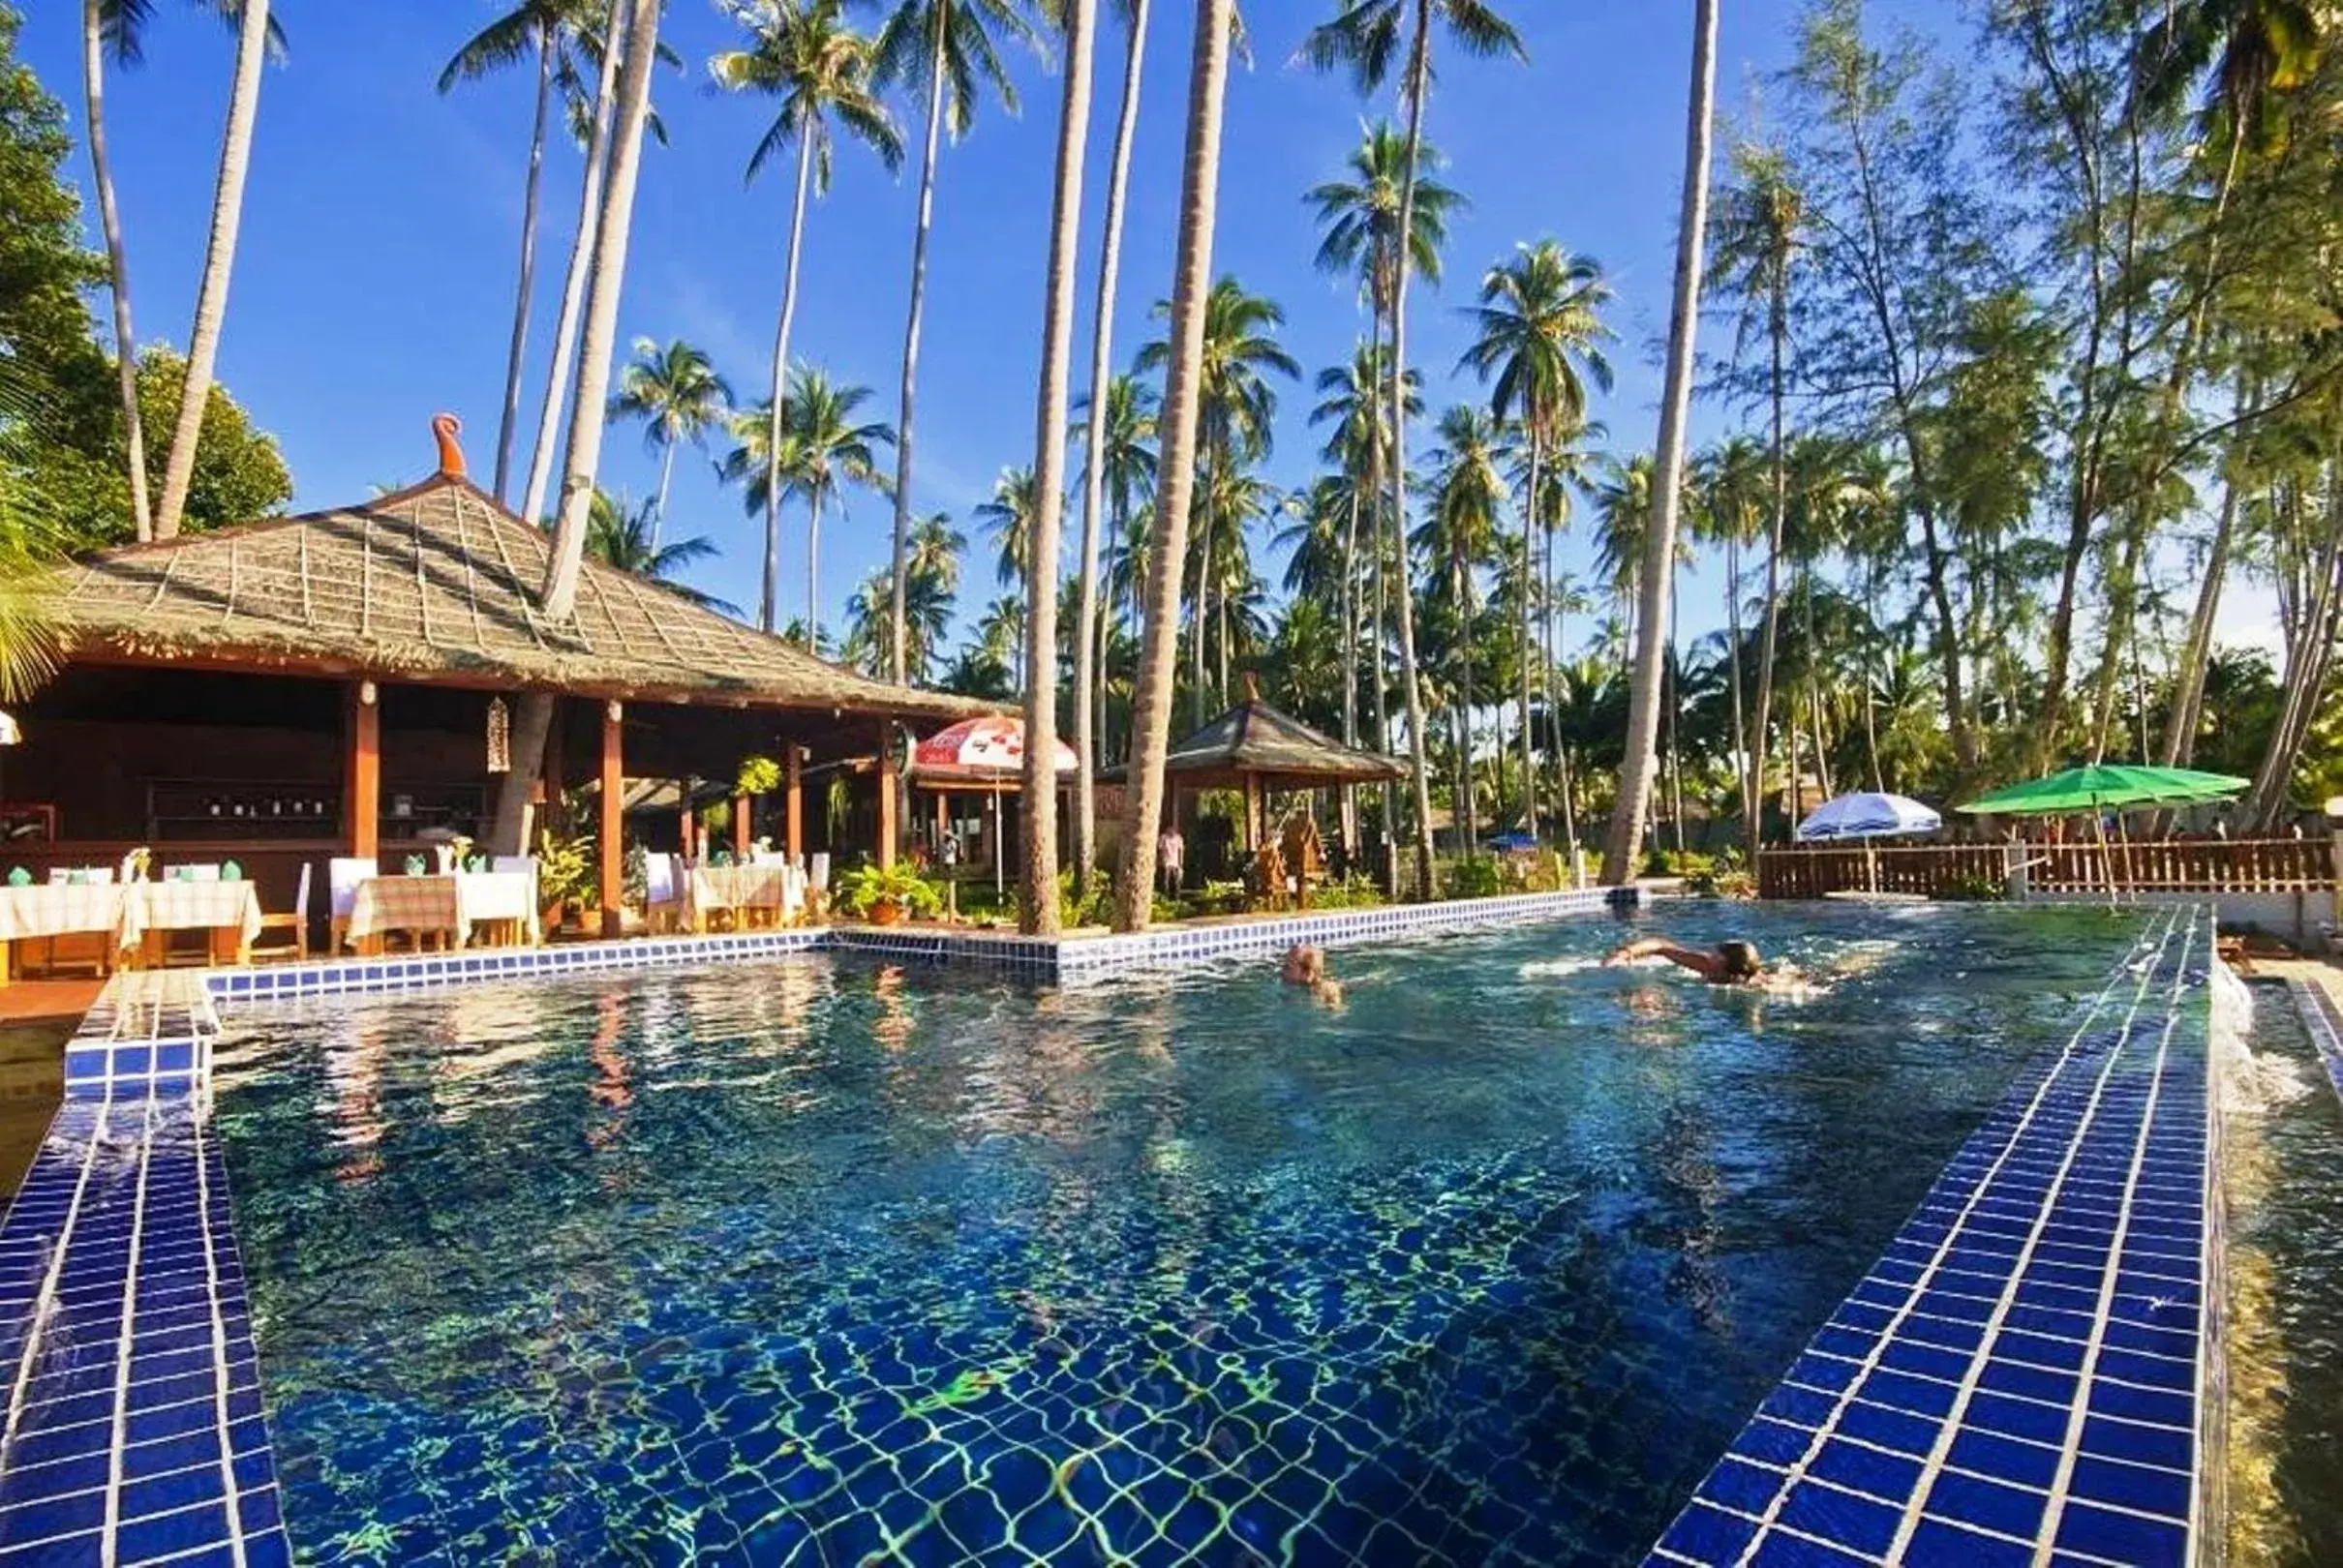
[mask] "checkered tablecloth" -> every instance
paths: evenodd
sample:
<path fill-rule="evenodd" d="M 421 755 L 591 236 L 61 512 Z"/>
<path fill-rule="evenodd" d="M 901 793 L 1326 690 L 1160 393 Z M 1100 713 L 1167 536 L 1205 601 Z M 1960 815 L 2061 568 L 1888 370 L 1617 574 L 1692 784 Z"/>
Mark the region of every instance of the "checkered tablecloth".
<path fill-rule="evenodd" d="M 137 948 L 147 930 L 235 929 L 240 946 L 249 946 L 262 928 L 262 910 L 254 885 L 244 881 L 184 882 L 167 880 L 135 884 L 124 890 L 120 928 L 120 948 Z"/>
<path fill-rule="evenodd" d="M 784 906 L 786 864 L 775 862 L 725 866 L 703 865 L 692 868 L 688 888 L 689 912 L 695 923 L 714 911 L 757 908 L 780 909 Z"/>
<path fill-rule="evenodd" d="M 125 888 L 112 884 L 40 884 L 23 887 L 0 887 L 0 941 L 55 936 L 68 933 L 97 931 L 119 935 L 123 924 Z"/>
<path fill-rule="evenodd" d="M 469 941 L 474 922 L 515 920 L 533 938 L 537 921 L 530 874 L 523 872 L 484 872 L 437 875 L 374 877 L 361 882 L 355 890 L 348 930 L 349 940 L 359 943 L 391 931 L 445 931 L 459 947 Z"/>
<path fill-rule="evenodd" d="M 347 934 L 351 943 L 363 942 L 392 931 L 459 931 L 461 919 L 457 878 L 453 875 L 378 876 L 361 881 L 354 890 Z"/>

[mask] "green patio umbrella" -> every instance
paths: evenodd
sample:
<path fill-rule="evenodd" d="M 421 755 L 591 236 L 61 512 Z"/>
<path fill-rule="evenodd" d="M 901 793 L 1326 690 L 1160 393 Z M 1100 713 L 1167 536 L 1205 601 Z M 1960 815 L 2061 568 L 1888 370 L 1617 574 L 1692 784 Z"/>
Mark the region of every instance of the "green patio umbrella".
<path fill-rule="evenodd" d="M 1963 813 L 2003 815 L 2052 815 L 2092 811 L 2109 806 L 2189 803 L 2220 799 L 2247 788 L 2248 779 L 2186 769 L 2131 765 L 2097 765 L 2066 769 L 2043 778 L 2006 787 L 1957 807 Z"/>
<path fill-rule="evenodd" d="M 2249 779 L 2186 769 L 2135 765 L 2096 765 L 2066 769 L 2037 780 L 2009 786 L 1957 807 L 1963 813 L 1985 815 L 2054 815 L 2090 812 L 2103 862 L 2108 857 L 2103 807 L 2195 803 L 2223 799 L 2248 787 Z M 2108 864 L 2106 882 L 2112 907 L 2116 891 L 2113 865 Z M 2128 836 L 2124 836 L 2125 882 L 2130 880 Z"/>

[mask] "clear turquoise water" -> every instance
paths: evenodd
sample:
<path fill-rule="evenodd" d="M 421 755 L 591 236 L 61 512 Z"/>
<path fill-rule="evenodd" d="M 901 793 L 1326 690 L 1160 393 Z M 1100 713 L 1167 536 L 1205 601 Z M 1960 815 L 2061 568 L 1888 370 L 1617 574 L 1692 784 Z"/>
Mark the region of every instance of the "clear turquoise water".
<path fill-rule="evenodd" d="M 1686 904 L 1634 926 L 1693 942 L 1744 935 L 1829 982 L 1796 1003 L 1707 988 L 1674 971 L 1590 967 L 1628 931 L 1602 918 L 1334 956 L 1349 1004 L 1331 1012 L 1279 986 L 1267 963 L 1212 977 L 1043 994 L 964 974 L 808 957 L 765 967 L 572 980 L 268 1009 L 245 1015 L 223 1057 L 219 1104 L 291 1530 L 314 1561 L 1603 1562 L 1634 1559 L 2011 1078 L 2120 952 L 2132 924 L 2090 911 L 1771 909 Z"/>

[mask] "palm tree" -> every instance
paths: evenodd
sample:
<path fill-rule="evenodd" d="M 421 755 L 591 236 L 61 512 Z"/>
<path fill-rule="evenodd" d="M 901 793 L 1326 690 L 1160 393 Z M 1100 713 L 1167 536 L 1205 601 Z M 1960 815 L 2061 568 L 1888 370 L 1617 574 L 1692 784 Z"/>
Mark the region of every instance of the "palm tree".
<path fill-rule="evenodd" d="M 975 634 L 985 655 L 1011 672 L 1013 688 L 1021 694 L 1025 678 L 1026 634 L 1026 598 L 1021 594 L 1009 594 L 995 599 L 987 605 L 977 623 Z"/>
<path fill-rule="evenodd" d="M 587 127 L 578 216 L 556 318 L 552 359 L 541 403 L 520 515 L 532 518 L 541 514 L 552 476 L 556 442 L 570 383 L 576 337 L 604 210 L 613 115 L 618 99 L 620 64 L 627 48 L 627 27 L 633 0 L 609 0 L 596 59 L 597 81 Z"/>
<path fill-rule="evenodd" d="M 1764 737 L 1747 728 L 1743 692 L 1740 552 L 1757 537 L 1771 489 L 1767 461 L 1760 446 L 1748 436 L 1735 436 L 1693 463 L 1697 502 L 1689 520 L 1690 533 L 1697 539 L 1721 545 L 1724 553 L 1727 621 L 1726 658 L 1730 690 L 1731 748 L 1736 755 L 1745 835 L 1753 836 L 1762 792 Z"/>
<path fill-rule="evenodd" d="M 948 124 L 955 142 L 970 129 L 985 84 L 989 82 L 1008 112 L 1017 112 L 1018 97 L 995 44 L 994 33 L 1027 44 L 1037 43 L 1033 28 L 1014 0 L 900 0 L 880 29 L 874 46 L 876 85 L 886 87 L 900 82 L 926 91 L 924 139 L 902 366 L 895 481 L 891 677 L 903 679 L 903 629 L 906 558 L 911 511 L 915 383 L 925 295 L 928 243 L 932 220 L 934 185 L 941 136 Z"/>
<path fill-rule="evenodd" d="M 1403 23 L 1410 35 L 1398 96 L 1409 113 L 1393 255 L 1411 258 L 1411 264 L 1393 266 L 1387 317 L 1391 329 L 1388 406 L 1392 411 L 1392 460 L 1388 476 L 1395 535 L 1404 542 L 1408 481 L 1404 401 L 1406 293 L 1415 251 L 1414 232 L 1418 186 L 1424 167 L 1423 117 L 1432 77 L 1431 38 L 1436 17 L 1455 44 L 1476 56 L 1506 54 L 1527 60 L 1519 39 L 1509 23 L 1482 0 L 1344 0 L 1335 18 L 1312 30 L 1299 54 L 1320 72 L 1346 67 L 1362 95 L 1380 88 L 1397 52 Z M 1398 596 L 1403 679 L 1407 690 L 1416 810 L 1418 880 L 1422 897 L 1433 894 L 1429 779 L 1424 751 L 1423 708 L 1415 667 L 1412 595 L 1403 590 Z"/>
<path fill-rule="evenodd" d="M 703 351 L 678 338 L 663 347 L 646 336 L 634 340 L 634 358 L 622 373 L 619 391 L 610 401 L 611 415 L 644 420 L 646 443 L 661 453 L 660 478 L 653 506 L 650 544 L 655 554 L 667 508 L 674 457 L 678 444 L 703 445 L 706 433 L 728 419 L 733 393 Z"/>
<path fill-rule="evenodd" d="M 1092 586 L 1092 608 L 1085 619 L 1095 640 L 1090 659 L 1093 716 L 1090 732 L 1094 752 L 1103 751 L 1107 709 L 1105 664 L 1108 649 L 1116 638 L 1120 603 L 1131 597 L 1134 618 L 1137 614 L 1127 549 L 1134 528 L 1134 514 L 1155 481 L 1156 399 L 1149 385 L 1131 374 L 1118 374 L 1105 381 L 1104 409 L 1092 437 L 1090 399 L 1084 404 L 1085 488 L 1094 474 L 1102 493 L 1105 511 L 1099 578 Z M 1078 810 L 1091 792 L 1086 785 L 1077 788 Z M 1095 464 L 1089 453 L 1093 439 L 1098 449 Z M 1083 618 L 1078 587 L 1078 620 Z M 1078 866 L 1081 824 L 1078 819 Z"/>
<path fill-rule="evenodd" d="M 444 96 L 462 81 L 479 79 L 533 54 L 536 75 L 526 172 L 514 319 L 508 347 L 504 387 L 496 447 L 494 491 L 500 501 L 505 498 L 522 383 L 533 286 L 541 167 L 546 130 L 563 34 L 582 28 L 589 22 L 587 0 L 522 0 L 515 8 L 495 19 L 465 43 L 442 70 L 436 87 Z"/>
<path fill-rule="evenodd" d="M 1466 781 L 1460 792 L 1457 813 L 1463 852 L 1469 859 L 1476 851 L 1476 827 L 1470 782 L 1474 651 L 1473 622 L 1476 610 L 1475 573 L 1494 557 L 1506 486 L 1499 470 L 1501 436 L 1494 416 L 1477 408 L 1458 405 L 1445 411 L 1438 426 L 1439 446 L 1428 457 L 1431 472 L 1426 486 L 1430 502 L 1415 543 L 1445 569 L 1451 608 L 1457 627 L 1461 676 L 1455 690 L 1454 713 L 1460 775 Z"/>
<path fill-rule="evenodd" d="M 1000 587 L 1023 589 L 1029 580 L 1034 527 L 1039 505 L 1036 477 L 1031 467 L 1005 468 L 997 478 L 990 498 L 975 507 L 974 512 L 997 546 L 996 577 Z"/>
<path fill-rule="evenodd" d="M 107 149 L 104 106 L 104 58 L 109 47 L 117 66 L 127 69 L 142 59 L 142 30 L 151 13 L 151 0 L 82 0 L 82 63 L 89 147 L 106 252 L 114 331 L 117 378 L 124 415 L 129 483 L 137 538 L 142 542 L 153 537 L 153 510 L 149 495 L 142 417 L 137 391 L 137 358 L 127 257 Z M 236 21 L 239 8 L 230 0 L 218 5 L 224 20 Z M 282 41 L 273 19 L 267 23 L 273 44 L 281 50 Z"/>
<path fill-rule="evenodd" d="M 1054 936 L 1061 926 L 1057 893 L 1056 735 L 1060 539 L 1074 329 L 1075 283 L 1091 81 L 1091 37 L 1095 15 L 1095 0 L 1065 0 L 1055 8 L 1064 30 L 1064 58 L 1049 256 L 1045 271 L 1044 337 L 1037 401 L 1035 475 L 1038 498 L 1028 588 L 1031 678 L 1026 695 L 1019 925 L 1024 933 Z M 1079 623 L 1077 651 L 1088 645 L 1087 623 Z M 1077 691 L 1077 714 L 1087 709 L 1087 691 Z"/>
<path fill-rule="evenodd" d="M 1095 755 L 1104 727 L 1103 648 L 1109 634 L 1099 605 L 1102 507 L 1107 487 L 1113 394 L 1112 362 L 1112 316 L 1117 293 L 1124 209 L 1142 73 L 1149 0 L 1118 0 L 1126 36 L 1124 74 L 1108 186 L 1094 308 L 1091 365 L 1084 437 L 1083 504 L 1073 677 L 1077 768 L 1074 804 L 1077 885 L 1087 887 L 1096 864 Z M 1115 534 L 1120 536 L 1125 519 L 1115 516 Z"/>
<path fill-rule="evenodd" d="M 1174 683 L 1176 615 L 1198 446 L 1225 90 L 1234 17 L 1233 0 L 1197 0 L 1172 308 L 1170 318 L 1156 509 L 1143 618 L 1143 644 L 1134 693 L 1126 813 L 1113 922 L 1118 930 L 1142 929 L 1150 919 Z"/>
<path fill-rule="evenodd" d="M 1527 438 L 1528 462 L 1524 497 L 1520 568 L 1522 580 L 1519 709 L 1527 832 L 1537 835 L 1537 823 L 1531 732 L 1531 558 L 1544 489 L 1544 458 L 1566 432 L 1585 426 L 1588 379 L 1607 392 L 1614 377 L 1600 345 L 1614 336 L 1599 317 L 1611 295 L 1598 265 L 1547 240 L 1520 248 L 1512 261 L 1495 265 L 1483 277 L 1480 305 L 1471 312 L 1477 334 L 1461 360 L 1485 381 L 1494 377 L 1490 409 L 1499 420 L 1517 419 Z"/>
<path fill-rule="evenodd" d="M 1300 366 L 1272 336 L 1285 320 L 1283 310 L 1271 300 L 1247 292 L 1233 276 L 1222 276 L 1206 299 L 1199 374 L 1201 460 L 1210 472 L 1202 475 L 1206 495 L 1240 465 L 1264 459 L 1270 452 L 1277 396 L 1267 377 L 1272 374 L 1297 379 Z M 1194 611 L 1191 689 L 1196 723 L 1205 719 L 1203 673 L 1208 602 L 1205 582 L 1200 578 Z M 1166 367 L 1171 361 L 1173 339 L 1151 342 L 1139 352 L 1138 367 L 1143 371 Z M 1210 558 L 1210 520 L 1207 514 L 1200 557 Z M 1157 306 L 1158 316 L 1172 315 L 1171 301 Z"/>
<path fill-rule="evenodd" d="M 746 35 L 748 47 L 717 53 L 708 62 L 711 75 L 719 89 L 764 93 L 780 100 L 775 116 L 750 155 L 745 177 L 751 182 L 770 158 L 795 142 L 797 159 L 772 373 L 766 449 L 769 467 L 779 461 L 787 413 L 786 377 L 796 306 L 806 201 L 809 190 L 827 194 L 833 171 L 833 119 L 878 155 L 891 172 L 900 166 L 902 138 L 873 88 L 873 45 L 848 24 L 844 0 L 735 0 L 731 16 Z M 777 597 L 778 481 L 770 471 L 765 485 L 764 550 L 760 623 L 769 631 Z"/>
<path fill-rule="evenodd" d="M 569 427 L 559 519 L 539 598 L 540 615 L 557 625 L 572 616 L 604 426 L 620 298 L 623 290 L 653 66 L 658 55 L 659 0 L 613 0 L 611 38 L 624 37 L 624 63 L 619 70 L 612 117 L 606 194 L 593 232 L 593 251 L 584 308 L 575 412 Z M 517 761 L 500 793 L 491 841 L 501 853 L 520 853 L 528 800 L 538 780 L 555 704 L 548 693 L 525 692 L 514 716 L 511 754 Z"/>
<path fill-rule="evenodd" d="M 1646 544 L 1636 662 L 1630 681 L 1627 749 L 1606 846 L 1603 881 L 1622 886 L 1633 877 L 1654 774 L 1663 656 L 1667 644 L 1669 597 L 1685 461 L 1685 430 L 1694 370 L 1694 344 L 1706 221 L 1715 86 L 1718 0 L 1695 0 L 1695 29 L 1666 381 L 1658 437 L 1654 525 Z"/>
<path fill-rule="evenodd" d="M 263 62 L 268 53 L 283 54 L 282 38 L 270 20 L 268 0 L 224 0 L 237 23 L 238 40 L 234 75 L 207 241 L 190 338 L 185 379 L 153 526 L 154 537 L 168 538 L 177 534 L 193 476 L 202 419 L 211 388 L 235 252 Z M 117 14 L 144 15 L 141 0 L 116 0 Z M 132 345 L 117 344 L 118 354 L 127 362 L 136 358 Z"/>
<path fill-rule="evenodd" d="M 1785 421 L 1788 301 L 1792 271 L 1802 246 L 1806 216 L 1803 196 L 1791 178 L 1788 159 L 1777 148 L 1746 143 L 1734 151 L 1735 181 L 1724 193 L 1717 226 L 1714 280 L 1745 301 L 1739 329 L 1744 337 L 1761 317 L 1769 346 L 1768 394 L 1770 408 L 1770 498 L 1764 619 L 1750 743 L 1752 802 L 1745 827 L 1745 844 L 1752 867 L 1762 839 L 1763 761 L 1768 753 L 1780 596 L 1780 566 L 1788 506 L 1788 461 Z"/>
<path fill-rule="evenodd" d="M 749 515 L 776 515 L 778 502 L 766 489 L 777 472 L 785 493 L 806 501 L 808 513 L 807 595 L 805 622 L 809 651 L 817 647 L 821 626 L 819 595 L 819 540 L 824 508 L 849 483 L 876 489 L 881 485 L 876 451 L 896 438 L 883 422 L 855 422 L 856 411 L 874 395 L 868 386 L 837 384 L 820 369 L 800 363 L 793 372 L 788 390 L 787 419 L 778 454 L 770 452 L 771 409 L 760 407 L 735 417 L 732 430 L 738 443 L 718 467 L 720 478 L 744 484 Z M 759 620 L 769 626 L 773 606 L 769 598 Z"/>
<path fill-rule="evenodd" d="M 683 568 L 719 554 L 716 546 L 703 535 L 659 544 L 660 516 L 654 501 L 633 506 L 623 493 L 615 496 L 596 486 L 588 517 L 585 556 L 607 566 L 650 580 L 689 602 L 729 615 L 736 613 L 735 607 L 678 579 Z"/>

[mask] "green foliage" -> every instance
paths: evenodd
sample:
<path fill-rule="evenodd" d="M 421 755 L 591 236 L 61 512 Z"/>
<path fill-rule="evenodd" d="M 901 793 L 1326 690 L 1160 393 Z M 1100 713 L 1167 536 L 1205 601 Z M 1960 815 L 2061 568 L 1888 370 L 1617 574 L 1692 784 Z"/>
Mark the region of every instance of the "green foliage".
<path fill-rule="evenodd" d="M 1987 902 L 2002 901 L 2006 896 L 2006 885 L 2000 877 L 1981 873 L 1961 873 L 1945 879 L 1936 889 L 1932 896 L 1939 901 Z"/>
<path fill-rule="evenodd" d="M 782 768 L 776 760 L 763 755 L 751 755 L 742 759 L 737 775 L 735 791 L 737 795 L 752 798 L 765 796 L 780 786 L 783 775 Z"/>
<path fill-rule="evenodd" d="M 884 868 L 873 863 L 847 868 L 836 877 L 835 903 L 841 912 L 858 917 L 868 916 L 880 903 L 892 903 L 912 916 L 932 918 L 943 909 L 939 885 L 916 872 L 905 860 Z"/>
<path fill-rule="evenodd" d="M 1503 870 L 1496 859 L 1475 856 L 1451 862 L 1443 867 L 1442 884 L 1443 896 L 1452 898 L 1491 897 L 1506 890 Z"/>
<path fill-rule="evenodd" d="M 1354 875 L 1311 888 L 1310 905 L 1313 910 L 1356 909 L 1381 907 L 1386 902 L 1381 890 L 1369 876 Z"/>
<path fill-rule="evenodd" d="M 595 840 L 591 834 L 564 838 L 548 829 L 540 830 L 536 854 L 539 895 L 542 905 L 583 904 L 594 895 L 598 880 Z"/>

